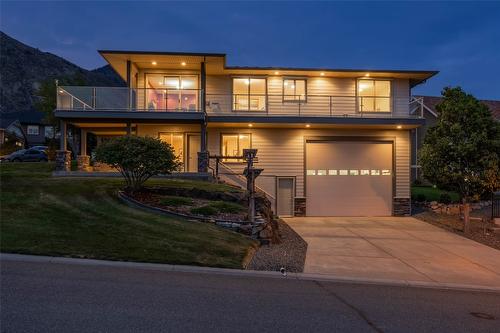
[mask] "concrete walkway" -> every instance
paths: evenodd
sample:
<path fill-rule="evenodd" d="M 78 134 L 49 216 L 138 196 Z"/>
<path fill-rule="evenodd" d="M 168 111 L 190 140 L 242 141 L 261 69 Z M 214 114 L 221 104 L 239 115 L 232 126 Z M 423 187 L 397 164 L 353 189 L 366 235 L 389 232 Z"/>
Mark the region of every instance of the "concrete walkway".
<path fill-rule="evenodd" d="M 500 251 L 494 249 L 410 217 L 405 218 L 391 217 L 381 218 L 323 217 L 285 218 L 288 224 L 305 239 L 308 244 L 305 267 L 305 273 L 333 276 L 341 278 L 380 279 L 437 283 L 500 287 Z"/>

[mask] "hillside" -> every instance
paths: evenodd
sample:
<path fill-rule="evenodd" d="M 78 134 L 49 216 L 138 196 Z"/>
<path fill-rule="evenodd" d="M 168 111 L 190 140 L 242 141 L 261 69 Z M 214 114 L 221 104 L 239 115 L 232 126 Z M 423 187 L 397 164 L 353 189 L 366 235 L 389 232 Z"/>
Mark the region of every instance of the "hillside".
<path fill-rule="evenodd" d="M 34 104 L 36 97 L 36 91 L 40 83 L 46 80 L 50 80 L 70 76 L 78 75 L 85 79 L 87 85 L 112 86 L 123 86 L 124 82 L 108 65 L 91 71 L 82 68 L 56 55 L 34 48 L 22 43 L 0 31 L 0 85 L 1 89 L 0 104 L 0 112 L 4 113 L 19 112 L 34 112 Z"/>

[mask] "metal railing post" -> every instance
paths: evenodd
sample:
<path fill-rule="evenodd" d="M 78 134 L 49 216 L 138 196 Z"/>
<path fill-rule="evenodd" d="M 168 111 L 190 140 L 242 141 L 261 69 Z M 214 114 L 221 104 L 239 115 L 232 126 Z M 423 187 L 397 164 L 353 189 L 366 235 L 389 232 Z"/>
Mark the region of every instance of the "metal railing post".
<path fill-rule="evenodd" d="M 95 109 L 96 107 L 96 89 L 97 88 L 93 87 L 92 92 L 92 108 Z"/>

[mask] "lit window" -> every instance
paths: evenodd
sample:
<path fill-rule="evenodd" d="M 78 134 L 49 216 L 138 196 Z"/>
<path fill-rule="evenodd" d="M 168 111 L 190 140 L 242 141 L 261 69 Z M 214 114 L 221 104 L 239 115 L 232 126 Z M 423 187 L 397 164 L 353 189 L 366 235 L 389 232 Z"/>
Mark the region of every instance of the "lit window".
<path fill-rule="evenodd" d="M 332 170 L 328 170 L 328 174 L 331 175 L 337 175 L 337 170 L 335 169 L 330 169 Z"/>
<path fill-rule="evenodd" d="M 223 156 L 232 157 L 243 156 L 243 150 L 251 148 L 251 134 L 222 134 L 222 144 L 221 151 Z M 223 161 L 230 162 L 242 162 L 242 159 L 226 159 Z"/>
<path fill-rule="evenodd" d="M 288 102 L 296 102 L 294 101 L 302 102 L 306 101 L 306 80 L 302 79 L 285 79 L 283 82 L 283 101 Z"/>
<path fill-rule="evenodd" d="M 178 157 L 181 162 L 183 162 L 184 154 L 183 156 L 184 144 L 184 135 L 181 133 L 159 133 L 159 139 L 167 143 L 173 148 L 174 152 L 174 154 Z"/>
<path fill-rule="evenodd" d="M 233 110 L 240 111 L 266 111 L 266 79 L 254 78 L 233 78 Z"/>
<path fill-rule="evenodd" d="M 372 176 L 376 176 L 380 175 L 380 170 L 371 170 L 371 174 Z"/>
<path fill-rule="evenodd" d="M 27 134 L 30 135 L 39 135 L 39 126 L 37 125 L 28 125 L 27 128 Z"/>
<path fill-rule="evenodd" d="M 339 170 L 339 175 L 344 176 L 344 175 L 348 175 L 348 170 Z"/>
<path fill-rule="evenodd" d="M 391 175 L 391 170 L 382 170 L 382 175 L 389 176 L 387 175 Z"/>
<path fill-rule="evenodd" d="M 198 107 L 198 77 L 193 75 L 175 75 L 153 74 L 147 74 L 145 86 L 145 104 L 146 102 L 145 109 L 152 111 L 160 110 L 183 111 L 197 111 Z"/>
<path fill-rule="evenodd" d="M 349 175 L 353 176 L 357 176 L 359 175 L 359 171 L 357 170 L 349 170 Z"/>
<path fill-rule="evenodd" d="M 358 82 L 358 96 L 359 108 L 360 112 L 391 112 L 391 81 L 387 80 L 359 79 Z"/>
<path fill-rule="evenodd" d="M 316 171 L 314 170 L 307 170 L 306 174 L 309 176 L 313 176 L 316 175 Z"/>
<path fill-rule="evenodd" d="M 365 169 L 364 170 L 360 170 L 360 175 L 370 175 L 370 171 Z"/>
<path fill-rule="evenodd" d="M 320 176 L 326 175 L 326 170 L 318 170 L 318 171 L 317 175 Z"/>

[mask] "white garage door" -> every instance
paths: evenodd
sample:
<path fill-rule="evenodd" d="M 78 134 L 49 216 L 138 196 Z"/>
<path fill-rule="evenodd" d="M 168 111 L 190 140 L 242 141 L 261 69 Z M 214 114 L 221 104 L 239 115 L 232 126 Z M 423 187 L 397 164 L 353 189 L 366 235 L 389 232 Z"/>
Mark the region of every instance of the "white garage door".
<path fill-rule="evenodd" d="M 319 141 L 321 142 L 307 142 L 306 147 L 306 215 L 311 216 L 390 216 L 392 212 L 392 202 L 393 172 L 392 168 L 393 150 L 391 143 L 381 142 Z"/>

